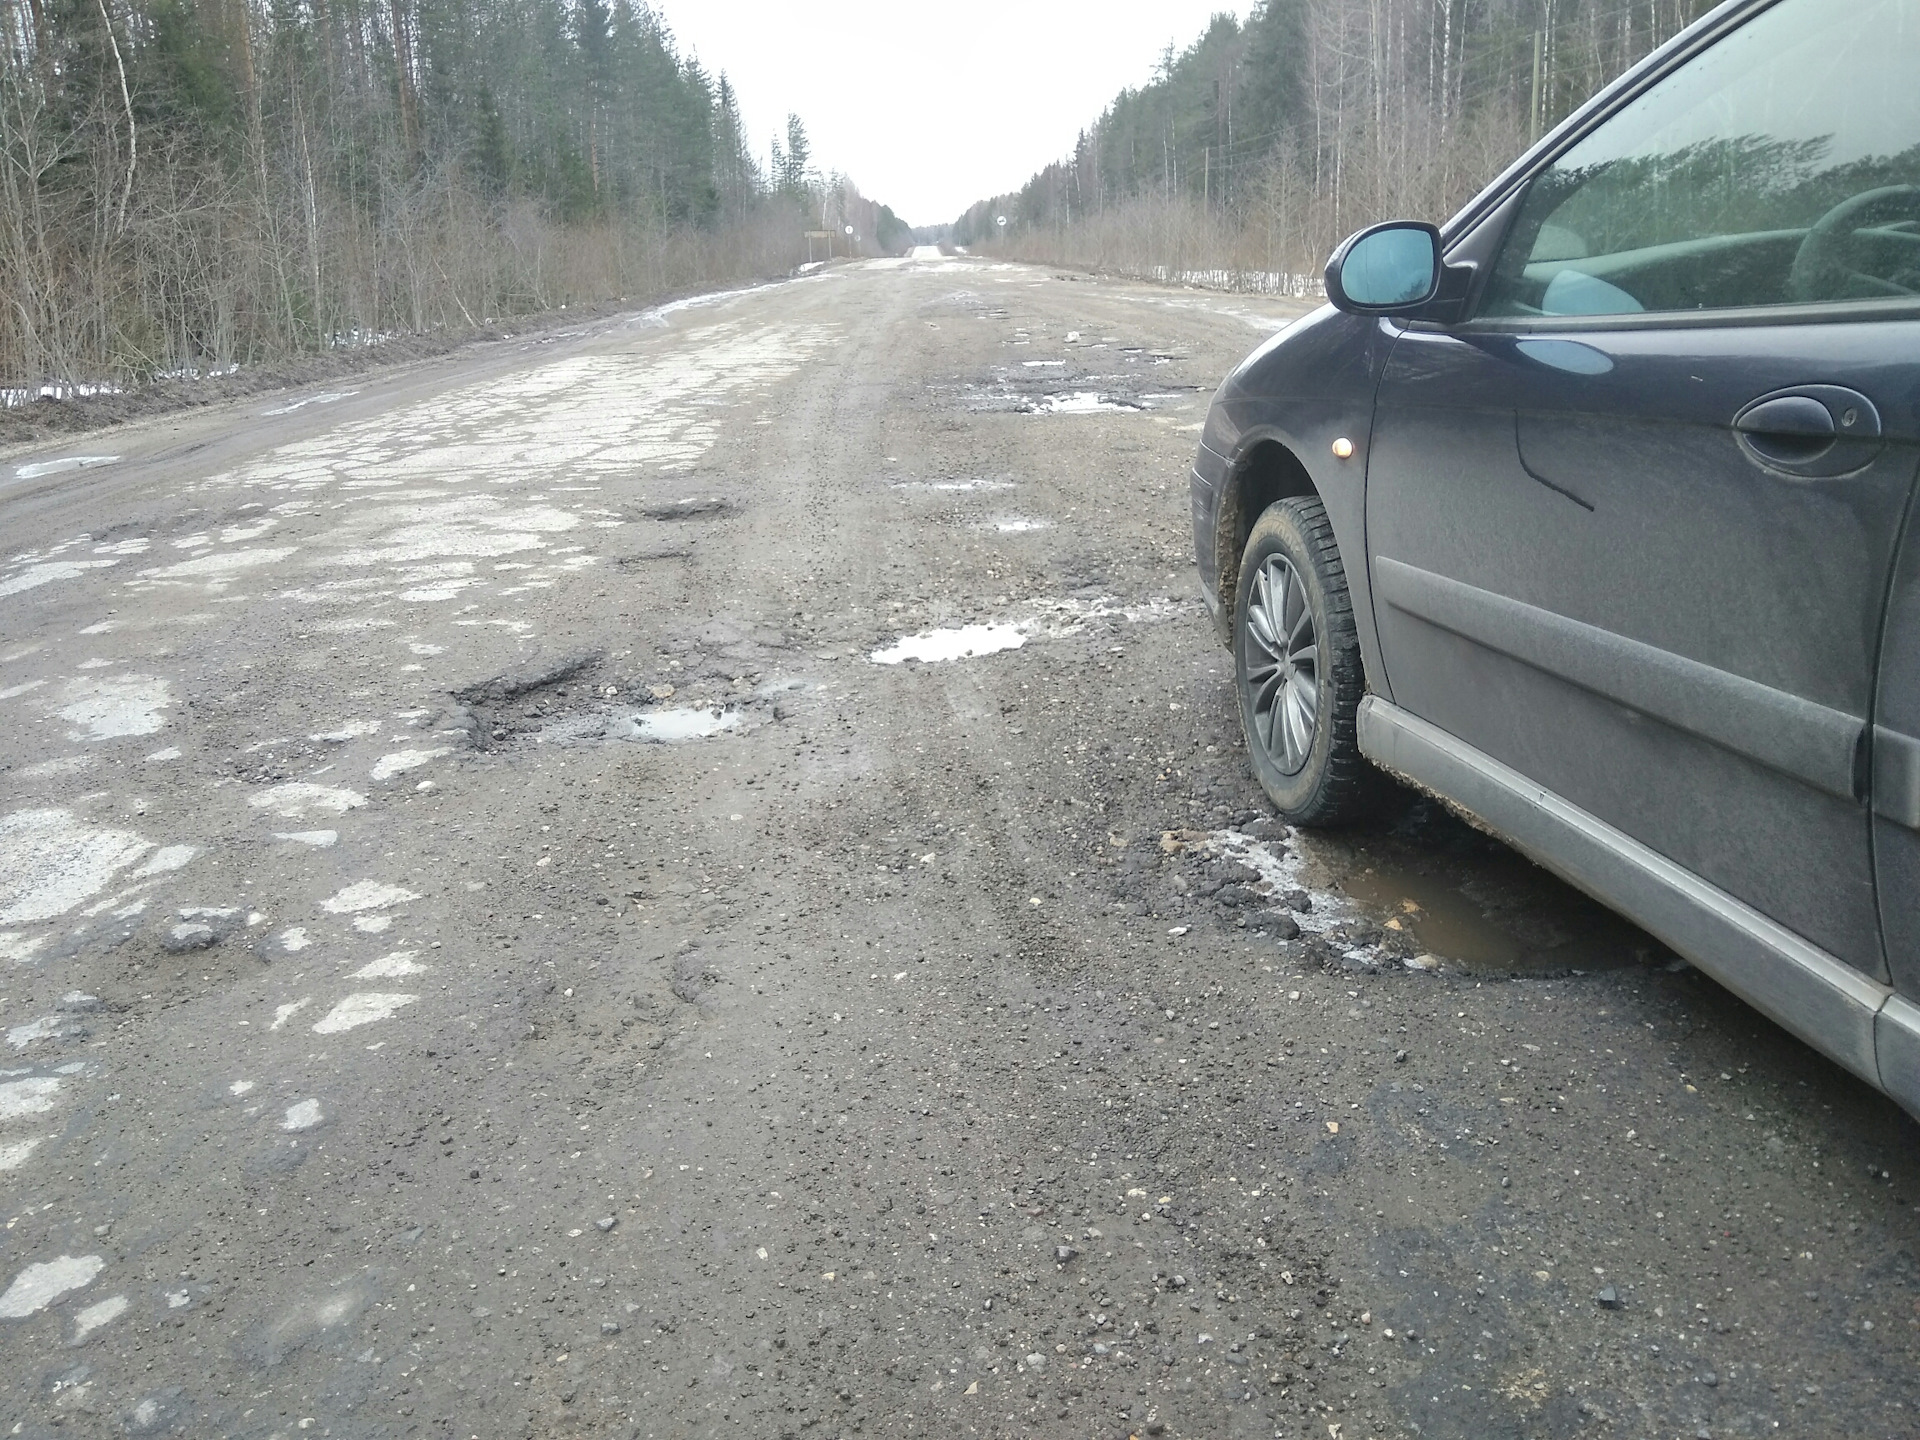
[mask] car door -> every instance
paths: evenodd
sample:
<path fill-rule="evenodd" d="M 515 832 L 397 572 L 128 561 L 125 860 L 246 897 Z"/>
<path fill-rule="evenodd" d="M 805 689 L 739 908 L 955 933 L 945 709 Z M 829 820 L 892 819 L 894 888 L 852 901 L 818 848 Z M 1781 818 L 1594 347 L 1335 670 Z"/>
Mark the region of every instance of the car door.
<path fill-rule="evenodd" d="M 1496 256 L 1461 323 L 1410 325 L 1383 371 L 1368 462 L 1368 547 L 1383 666 L 1394 700 L 1725 890 L 1872 977 L 1888 975 L 1875 902 L 1868 735 L 1891 568 L 1920 458 L 1920 50 L 1920 0 L 1780 0 L 1658 76 L 1540 166 L 1463 246 Z"/>

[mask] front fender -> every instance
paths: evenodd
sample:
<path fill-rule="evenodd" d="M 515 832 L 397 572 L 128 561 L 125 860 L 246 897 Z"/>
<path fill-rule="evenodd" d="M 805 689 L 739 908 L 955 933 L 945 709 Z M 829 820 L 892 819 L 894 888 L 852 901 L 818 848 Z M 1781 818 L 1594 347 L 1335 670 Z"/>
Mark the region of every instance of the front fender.
<path fill-rule="evenodd" d="M 1243 512 L 1263 502 L 1254 478 L 1263 446 L 1279 445 L 1296 461 L 1305 481 L 1284 487 L 1282 495 L 1310 489 L 1325 505 L 1344 564 L 1370 688 L 1388 698 L 1373 610 L 1365 526 L 1365 479 L 1376 387 L 1400 330 L 1393 323 L 1348 315 L 1324 306 L 1265 342 L 1230 373 L 1217 392 L 1204 427 L 1193 479 L 1197 547 L 1203 581 L 1217 619 L 1224 621 L 1232 597 L 1224 593 L 1224 580 L 1238 568 L 1235 541 L 1256 517 Z M 1337 458 L 1333 445 L 1344 438 L 1353 446 L 1350 457 Z"/>

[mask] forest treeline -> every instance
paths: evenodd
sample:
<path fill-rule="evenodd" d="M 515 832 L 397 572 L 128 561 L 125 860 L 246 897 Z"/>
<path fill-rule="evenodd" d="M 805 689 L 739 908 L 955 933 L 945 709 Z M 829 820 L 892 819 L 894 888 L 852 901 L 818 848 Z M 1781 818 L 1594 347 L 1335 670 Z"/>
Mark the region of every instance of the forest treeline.
<path fill-rule="evenodd" d="M 857 231 L 870 253 L 905 243 L 905 226 L 839 175 L 819 175 L 798 116 L 763 155 L 744 132 L 732 85 L 680 53 L 663 19 L 638 0 L 0 0 L 0 387 L 39 389 L 199 371 L 374 341 L 390 333 L 482 325 L 512 314 L 652 296 L 697 285 L 782 272 L 807 257 L 806 230 Z"/>
<path fill-rule="evenodd" d="M 1039 259 L 1164 278 L 1199 272 L 1238 288 L 1304 287 L 1340 239 L 1366 223 L 1398 216 L 1442 221 L 1538 136 L 1604 84 L 1703 14 L 1714 0 L 1260 0 L 1244 23 L 1220 14 L 1185 52 L 1168 50 L 1150 84 L 1122 92 L 1080 138 L 1072 154 L 1036 173 L 1019 191 L 978 202 L 955 223 L 953 240 Z"/>

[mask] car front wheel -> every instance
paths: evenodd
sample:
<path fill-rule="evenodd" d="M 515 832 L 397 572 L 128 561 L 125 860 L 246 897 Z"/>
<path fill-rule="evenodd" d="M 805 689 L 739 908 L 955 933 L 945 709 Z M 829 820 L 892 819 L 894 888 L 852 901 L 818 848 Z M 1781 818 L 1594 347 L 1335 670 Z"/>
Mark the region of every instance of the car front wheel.
<path fill-rule="evenodd" d="M 1317 498 L 1297 497 L 1276 502 L 1255 522 L 1242 556 L 1234 616 L 1234 667 L 1243 728 L 1256 777 L 1284 819 L 1300 825 L 1333 826 L 1359 819 L 1376 809 L 1386 787 L 1385 778 L 1358 752 L 1356 711 L 1365 689 L 1364 671 L 1342 561 L 1323 505 Z"/>

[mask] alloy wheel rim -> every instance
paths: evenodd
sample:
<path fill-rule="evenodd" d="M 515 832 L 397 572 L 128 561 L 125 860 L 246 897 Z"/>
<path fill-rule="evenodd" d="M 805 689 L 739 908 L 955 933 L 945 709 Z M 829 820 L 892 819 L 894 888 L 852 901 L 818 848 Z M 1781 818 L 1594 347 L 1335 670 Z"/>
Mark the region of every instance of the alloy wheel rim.
<path fill-rule="evenodd" d="M 1247 604 L 1247 682 L 1251 693 L 1255 736 L 1271 761 L 1286 776 L 1300 773 L 1311 754 L 1319 712 L 1319 677 L 1317 633 L 1310 603 L 1298 572 L 1283 554 L 1267 556 L 1256 575 Z"/>

